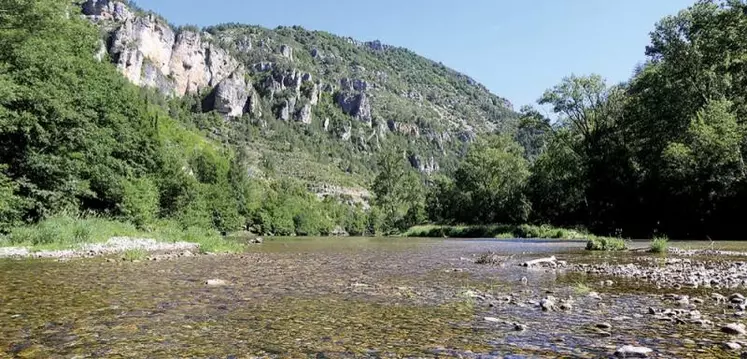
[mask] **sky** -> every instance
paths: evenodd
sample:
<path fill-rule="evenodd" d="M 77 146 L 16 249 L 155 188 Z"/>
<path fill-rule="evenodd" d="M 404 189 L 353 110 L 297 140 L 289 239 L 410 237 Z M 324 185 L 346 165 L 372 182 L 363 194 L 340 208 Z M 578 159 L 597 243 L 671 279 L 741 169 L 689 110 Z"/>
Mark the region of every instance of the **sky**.
<path fill-rule="evenodd" d="M 206 26 L 229 22 L 236 22 L 269 27 L 299 25 L 310 30 L 320 30 L 365 41 L 380 39 L 383 43 L 408 48 L 421 55 L 444 64 L 479 81 L 496 94 L 510 100 L 517 109 L 522 105 L 535 103 L 542 93 L 569 75 L 600 74 L 611 84 L 628 80 L 636 65 L 645 61 L 644 51 L 657 21 L 691 5 L 695 0 L 388 0 L 351 1 L 347 0 L 181 0 L 136 0 L 137 4 L 164 16 L 173 24 Z"/>

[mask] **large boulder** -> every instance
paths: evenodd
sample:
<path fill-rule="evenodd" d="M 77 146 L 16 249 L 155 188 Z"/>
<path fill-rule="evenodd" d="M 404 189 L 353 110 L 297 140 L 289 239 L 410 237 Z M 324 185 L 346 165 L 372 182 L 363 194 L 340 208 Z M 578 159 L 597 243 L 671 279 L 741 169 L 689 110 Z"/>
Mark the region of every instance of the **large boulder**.
<path fill-rule="evenodd" d="M 239 117 L 244 113 L 250 93 L 248 84 L 245 78 L 245 74 L 242 69 L 238 69 L 218 84 L 215 88 L 212 95 L 212 109 L 229 117 Z"/>
<path fill-rule="evenodd" d="M 371 126 L 372 119 L 371 106 L 367 96 L 365 93 L 338 93 L 335 100 L 345 113 Z"/>

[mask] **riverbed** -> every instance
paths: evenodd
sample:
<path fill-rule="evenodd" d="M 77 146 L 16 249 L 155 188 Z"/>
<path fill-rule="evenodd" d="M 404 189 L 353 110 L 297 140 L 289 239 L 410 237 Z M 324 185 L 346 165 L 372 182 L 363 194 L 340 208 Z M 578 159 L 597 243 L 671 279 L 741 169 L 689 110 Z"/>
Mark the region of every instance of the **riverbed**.
<path fill-rule="evenodd" d="M 611 357 L 625 345 L 652 349 L 649 357 L 672 358 L 739 358 L 742 337 L 720 331 L 723 325 L 742 322 L 738 310 L 710 301 L 715 288 L 665 288 L 649 282 L 547 267 L 527 268 L 520 266 L 525 260 L 554 256 L 569 263 L 616 263 L 653 255 L 624 253 L 588 253 L 580 242 L 343 238 L 267 240 L 235 255 L 193 257 L 154 262 L 125 262 L 108 258 L 79 259 L 63 262 L 48 260 L 0 260 L 0 358 L 177 357 L 216 358 L 277 357 L 435 357 L 502 358 L 565 357 L 586 358 Z M 488 252 L 499 259 L 489 264 L 475 264 L 477 258 Z M 555 300 L 557 309 L 543 310 L 543 300 Z M 704 321 L 683 320 L 697 311 Z M 747 245 L 731 244 L 728 248 L 747 250 Z M 683 307 L 678 296 L 688 296 L 688 305 Z M 720 291 L 727 296 L 745 288 Z"/>

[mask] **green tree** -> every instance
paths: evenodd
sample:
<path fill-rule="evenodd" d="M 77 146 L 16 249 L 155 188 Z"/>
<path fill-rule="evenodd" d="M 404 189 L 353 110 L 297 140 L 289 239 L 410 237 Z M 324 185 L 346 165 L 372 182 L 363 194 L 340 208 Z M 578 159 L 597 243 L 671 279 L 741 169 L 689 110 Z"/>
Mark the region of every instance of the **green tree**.
<path fill-rule="evenodd" d="M 454 176 L 455 188 L 465 197 L 457 202 L 463 202 L 463 206 L 455 215 L 460 222 L 473 223 L 514 223 L 526 221 L 530 213 L 530 206 L 524 194 L 524 188 L 530 174 L 527 160 L 523 156 L 523 148 L 509 137 L 505 136 L 495 136 L 479 141 L 472 146 Z"/>
<path fill-rule="evenodd" d="M 400 230 L 419 223 L 425 220 L 424 193 L 422 182 L 418 174 L 413 171 L 406 159 L 403 151 L 396 147 L 380 153 L 377 165 L 379 172 L 374 181 L 372 189 L 375 196 L 374 201 L 375 205 L 380 208 L 383 219 L 384 230 L 388 232 Z"/>

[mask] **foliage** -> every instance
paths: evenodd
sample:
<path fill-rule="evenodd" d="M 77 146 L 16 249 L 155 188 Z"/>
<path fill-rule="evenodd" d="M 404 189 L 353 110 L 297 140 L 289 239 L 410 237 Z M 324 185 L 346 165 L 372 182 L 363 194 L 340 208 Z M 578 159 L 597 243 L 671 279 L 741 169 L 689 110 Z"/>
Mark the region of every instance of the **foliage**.
<path fill-rule="evenodd" d="M 426 237 L 437 238 L 441 237 L 462 238 L 491 238 L 514 239 L 553 239 L 574 240 L 587 238 L 588 236 L 584 231 L 572 229 L 558 228 L 547 225 L 536 226 L 532 225 L 523 224 L 519 225 L 478 225 L 460 226 L 426 225 L 414 226 L 409 229 L 402 235 L 406 237 Z"/>
<path fill-rule="evenodd" d="M 627 244 L 625 240 L 620 238 L 607 237 L 597 236 L 591 236 L 587 242 L 586 250 L 595 251 L 622 251 L 627 249 Z"/>
<path fill-rule="evenodd" d="M 657 236 L 652 239 L 650 246 L 650 251 L 653 253 L 666 253 L 668 249 L 669 245 L 669 239 L 665 236 Z"/>
<path fill-rule="evenodd" d="M 337 202 L 322 202 L 297 183 L 289 188 L 275 180 L 249 177 L 251 160 L 239 144 L 248 142 L 254 130 L 250 129 L 238 136 L 218 115 L 197 113 L 201 100 L 196 96 L 174 99 L 131 85 L 111 64 L 95 61 L 93 54 L 98 50 L 99 32 L 92 24 L 78 16 L 62 16 L 75 8 L 53 0 L 30 1 L 12 0 L 2 5 L 0 37 L 0 232 L 10 232 L 9 241 L 15 244 L 66 246 L 85 241 L 101 241 L 116 235 L 132 235 L 144 230 L 153 231 L 145 236 L 166 240 L 187 240 L 204 243 L 208 250 L 233 251 L 237 248 L 220 238 L 217 233 L 237 230 L 252 225 L 263 233 L 302 234 L 326 234 L 336 226 L 349 227 L 351 233 L 363 233 L 363 209 L 345 207 Z M 278 136 L 288 135 L 292 143 L 300 143 L 301 134 L 290 135 L 289 129 L 280 124 L 274 133 Z M 107 218 L 116 218 L 125 222 L 118 224 Z"/>
<path fill-rule="evenodd" d="M 141 261 L 145 259 L 147 255 L 147 252 L 141 249 L 132 249 L 125 251 L 123 254 L 123 260 L 132 262 L 135 261 Z"/>
<path fill-rule="evenodd" d="M 137 226 L 141 227 L 152 223 L 156 218 L 159 208 L 158 189 L 151 179 L 143 178 L 123 181 L 122 192 L 122 199 L 119 208 L 120 212 L 131 222 Z"/>
<path fill-rule="evenodd" d="M 436 180 L 428 196 L 428 201 L 432 218 L 442 222 L 452 222 L 473 224 L 486 223 L 523 223 L 529 218 L 530 205 L 525 196 L 525 186 L 530 174 L 527 160 L 523 156 L 523 149 L 508 136 L 497 136 L 482 140 L 472 146 L 451 180 L 441 178 Z"/>
<path fill-rule="evenodd" d="M 388 232 L 393 232 L 407 228 L 425 221 L 424 196 L 421 179 L 410 167 L 406 160 L 403 151 L 396 147 L 380 154 L 377 164 L 379 172 L 374 181 L 372 189 L 375 196 L 374 203 L 381 211 L 383 218 L 383 231 Z"/>

